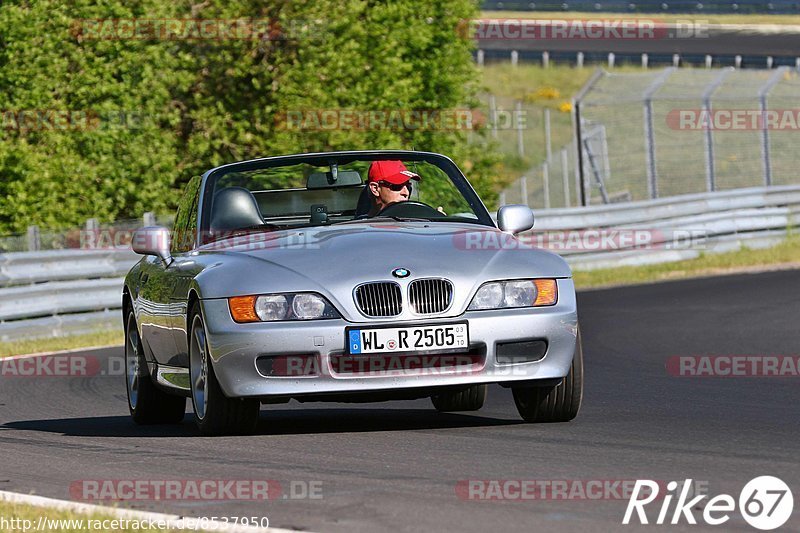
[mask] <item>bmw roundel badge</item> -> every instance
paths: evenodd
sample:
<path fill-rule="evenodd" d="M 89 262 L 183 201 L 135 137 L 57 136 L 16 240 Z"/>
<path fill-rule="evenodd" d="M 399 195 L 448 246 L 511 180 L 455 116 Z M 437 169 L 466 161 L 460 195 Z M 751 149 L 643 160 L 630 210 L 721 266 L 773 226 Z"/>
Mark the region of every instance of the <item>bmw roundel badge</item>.
<path fill-rule="evenodd" d="M 392 271 L 392 275 L 398 278 L 405 278 L 409 276 L 410 275 L 410 271 L 404 268 L 397 268 Z"/>

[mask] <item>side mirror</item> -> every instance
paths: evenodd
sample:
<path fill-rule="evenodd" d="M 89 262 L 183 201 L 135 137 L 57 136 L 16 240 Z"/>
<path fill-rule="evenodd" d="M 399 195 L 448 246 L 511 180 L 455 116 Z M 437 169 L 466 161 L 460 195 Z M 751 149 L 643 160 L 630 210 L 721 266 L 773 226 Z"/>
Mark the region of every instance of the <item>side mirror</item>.
<path fill-rule="evenodd" d="M 144 255 L 153 255 L 159 257 L 165 265 L 169 265 L 172 261 L 170 250 L 170 233 L 168 229 L 160 226 L 148 226 L 136 230 L 133 235 L 131 243 L 133 252 Z"/>
<path fill-rule="evenodd" d="M 506 205 L 499 209 L 497 215 L 498 226 L 501 231 L 517 234 L 532 228 L 534 224 L 534 218 L 532 210 L 527 205 Z"/>

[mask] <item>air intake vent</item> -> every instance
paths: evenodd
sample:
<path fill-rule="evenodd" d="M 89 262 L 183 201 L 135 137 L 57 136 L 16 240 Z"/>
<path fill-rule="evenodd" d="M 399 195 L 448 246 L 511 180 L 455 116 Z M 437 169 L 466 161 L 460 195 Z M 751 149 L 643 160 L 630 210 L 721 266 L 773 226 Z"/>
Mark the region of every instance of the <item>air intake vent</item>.
<path fill-rule="evenodd" d="M 387 317 L 396 316 L 400 314 L 402 310 L 402 301 L 401 290 L 398 284 L 393 282 L 375 282 L 363 284 L 357 287 L 355 293 L 356 302 L 361 312 L 370 317 Z"/>
<path fill-rule="evenodd" d="M 443 279 L 420 279 L 412 282 L 409 286 L 409 299 L 412 310 L 416 313 L 424 315 L 440 313 L 444 311 L 449 307 L 452 300 L 453 292 L 453 288 L 451 282 Z"/>

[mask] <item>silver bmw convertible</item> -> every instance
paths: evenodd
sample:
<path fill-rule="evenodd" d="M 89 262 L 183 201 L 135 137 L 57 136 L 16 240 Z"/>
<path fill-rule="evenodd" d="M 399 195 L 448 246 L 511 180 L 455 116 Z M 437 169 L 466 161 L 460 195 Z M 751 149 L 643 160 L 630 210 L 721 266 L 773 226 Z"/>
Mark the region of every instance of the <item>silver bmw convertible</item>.
<path fill-rule="evenodd" d="M 270 157 L 220 166 L 190 180 L 178 206 L 172 230 L 147 226 L 134 233 L 132 247 L 144 257 L 127 274 L 122 293 L 128 406 L 135 423 L 177 423 L 184 418 L 187 397 L 191 399 L 195 421 L 202 435 L 249 433 L 256 429 L 261 405 L 299 401 L 361 402 L 429 398 L 437 411 L 474 411 L 483 407 L 489 383 L 511 388 L 518 413 L 527 422 L 565 422 L 576 417 L 582 400 L 582 349 L 571 270 L 561 257 L 529 245 L 519 234 L 533 228 L 533 214 L 526 205 L 501 206 L 494 220 L 454 161 L 442 155 L 415 151 L 350 151 Z"/>

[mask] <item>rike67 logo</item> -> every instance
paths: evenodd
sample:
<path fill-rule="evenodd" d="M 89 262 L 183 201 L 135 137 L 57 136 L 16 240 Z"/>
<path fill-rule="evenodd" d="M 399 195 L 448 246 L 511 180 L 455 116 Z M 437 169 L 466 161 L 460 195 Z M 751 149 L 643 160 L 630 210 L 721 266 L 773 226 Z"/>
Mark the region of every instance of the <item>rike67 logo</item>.
<path fill-rule="evenodd" d="M 627 525 L 635 515 L 640 524 L 649 524 L 653 513 L 648 517 L 645 507 L 656 500 L 660 500 L 661 505 L 654 523 L 660 525 L 685 523 L 694 525 L 698 523 L 693 511 L 703 508 L 698 513 L 707 525 L 722 525 L 730 520 L 738 505 L 738 511 L 749 525 L 760 530 L 773 530 L 785 524 L 792 515 L 793 507 L 793 495 L 787 484 L 780 479 L 772 476 L 760 476 L 749 481 L 740 492 L 737 502 L 732 495 L 721 494 L 704 501 L 709 496 L 704 494 L 695 496 L 690 499 L 690 491 L 693 484 L 691 479 L 686 479 L 682 486 L 676 481 L 669 482 L 666 486 L 666 494 L 659 494 L 661 485 L 655 481 L 647 480 L 637 480 L 628 504 L 622 523 Z M 672 509 L 672 502 L 677 497 L 676 503 Z"/>

